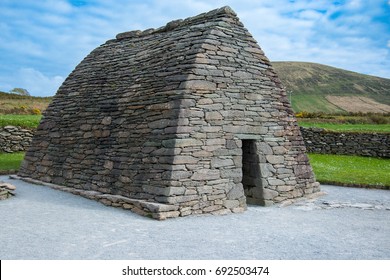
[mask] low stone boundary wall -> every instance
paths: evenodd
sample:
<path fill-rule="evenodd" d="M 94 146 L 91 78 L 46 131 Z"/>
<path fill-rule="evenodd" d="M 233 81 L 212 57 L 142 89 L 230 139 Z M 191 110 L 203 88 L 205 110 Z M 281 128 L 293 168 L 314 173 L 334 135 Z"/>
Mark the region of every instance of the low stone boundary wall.
<path fill-rule="evenodd" d="M 357 155 L 364 156 L 388 158 L 390 157 L 390 134 L 370 133 L 349 133 L 331 132 L 324 129 L 316 128 L 301 128 L 301 132 L 305 142 L 308 152 L 312 153 L 329 154 Z"/>
<path fill-rule="evenodd" d="M 331 132 L 324 129 L 316 128 L 305 128 L 301 127 L 301 132 L 303 136 L 308 152 L 312 153 L 331 154 L 357 155 L 375 157 L 390 158 L 390 134 L 370 133 L 349 133 Z M 29 146 L 31 142 L 34 130 L 11 126 L 0 128 L 0 152 L 12 152 L 25 151 Z"/>
<path fill-rule="evenodd" d="M 23 151 L 27 150 L 31 143 L 34 131 L 35 130 L 25 129 L 20 127 L 12 126 L 6 126 L 4 127 L 0 127 L 0 152 L 5 152 L 10 153 Z"/>

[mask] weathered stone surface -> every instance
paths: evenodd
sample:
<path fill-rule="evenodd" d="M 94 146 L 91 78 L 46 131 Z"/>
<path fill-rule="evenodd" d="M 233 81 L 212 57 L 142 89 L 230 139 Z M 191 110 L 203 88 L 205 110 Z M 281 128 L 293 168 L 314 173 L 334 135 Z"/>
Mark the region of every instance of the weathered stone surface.
<path fill-rule="evenodd" d="M 211 180 L 216 180 L 220 178 L 220 172 L 219 170 L 207 169 L 199 169 L 201 170 L 196 170 L 191 178 L 191 179 L 196 181 Z"/>
<path fill-rule="evenodd" d="M 234 163 L 232 159 L 215 158 L 214 157 L 211 161 L 211 167 L 213 168 L 217 168 L 229 166 L 234 166 Z"/>
<path fill-rule="evenodd" d="M 280 194 L 276 191 L 269 189 L 264 189 L 263 192 L 263 198 L 266 200 L 272 200 L 277 196 Z"/>
<path fill-rule="evenodd" d="M 16 190 L 16 187 L 13 185 L 12 184 L 0 181 L 0 200 L 4 200 L 8 198 L 9 198 L 14 195 L 14 191 Z"/>
<path fill-rule="evenodd" d="M 234 185 L 232 189 L 229 192 L 227 196 L 228 199 L 230 200 L 239 199 L 244 197 L 244 193 L 243 189 L 242 184 L 236 184 L 238 185 Z"/>
<path fill-rule="evenodd" d="M 173 205 L 162 204 L 158 203 L 146 202 L 140 202 L 140 204 L 141 206 L 146 208 L 149 210 L 154 213 L 165 212 L 175 211 L 179 209 L 179 206 Z"/>
<path fill-rule="evenodd" d="M 305 151 L 304 142 L 295 121 L 284 89 L 264 53 L 230 8 L 225 7 L 187 19 L 171 22 L 160 28 L 118 34 L 116 38 L 103 44 L 89 54 L 68 77 L 59 89 L 36 132 L 19 173 L 23 177 L 46 182 L 59 189 L 98 200 L 107 205 L 129 209 L 138 214 L 159 219 L 205 213 L 220 214 L 243 211 L 246 207 L 246 200 L 260 202 L 265 205 L 318 191 Z M 0 135 L 8 138 L 11 144 L 19 143 L 24 137 L 11 127 L 6 127 Z M 295 190 L 295 182 L 301 191 Z"/>
<path fill-rule="evenodd" d="M 216 84 L 212 82 L 201 80 L 189 80 L 191 81 L 186 81 L 181 84 L 180 87 L 180 88 L 184 89 L 201 90 L 211 91 L 216 89 Z"/>
<path fill-rule="evenodd" d="M 284 162 L 284 158 L 283 156 L 271 155 L 267 155 L 266 158 L 269 163 L 274 164 L 279 164 Z"/>
<path fill-rule="evenodd" d="M 0 180 L 0 188 L 2 188 L 12 191 L 16 190 L 16 186 L 13 185 L 9 183 L 1 182 Z"/>
<path fill-rule="evenodd" d="M 237 200 L 225 200 L 224 199 L 223 204 L 226 208 L 231 209 L 239 207 L 239 201 Z"/>
<path fill-rule="evenodd" d="M 206 120 L 222 120 L 223 118 L 223 117 L 220 112 L 206 112 L 205 117 Z"/>
<path fill-rule="evenodd" d="M 278 187 L 277 185 L 277 190 L 280 192 L 285 192 L 290 191 L 294 189 L 294 186 L 283 185 L 279 185 Z"/>

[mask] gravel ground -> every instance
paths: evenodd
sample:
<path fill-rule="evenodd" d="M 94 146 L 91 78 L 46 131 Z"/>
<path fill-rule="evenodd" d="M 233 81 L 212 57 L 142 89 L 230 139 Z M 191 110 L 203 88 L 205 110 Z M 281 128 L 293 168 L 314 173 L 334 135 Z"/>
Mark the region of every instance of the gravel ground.
<path fill-rule="evenodd" d="M 0 202 L 1 223 L 0 232 L 0 259 L 92 259 L 193 259 L 197 260 L 210 259 L 304 259 L 335 259 L 390 259 L 390 191 L 349 188 L 323 185 L 320 189 L 327 194 L 316 199 L 303 201 L 284 207 L 277 206 L 265 207 L 250 206 L 245 213 L 222 216 L 195 216 L 157 221 L 137 215 L 129 211 L 105 206 L 101 203 L 39 185 L 34 185 L 18 180 L 12 180 L 5 176 L 0 176 L 1 181 L 12 183 L 16 186 L 15 196 Z"/>

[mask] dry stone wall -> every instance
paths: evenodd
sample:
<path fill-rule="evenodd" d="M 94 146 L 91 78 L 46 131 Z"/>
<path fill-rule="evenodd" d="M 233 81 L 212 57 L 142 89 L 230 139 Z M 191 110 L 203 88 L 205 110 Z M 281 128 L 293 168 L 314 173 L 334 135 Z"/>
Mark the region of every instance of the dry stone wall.
<path fill-rule="evenodd" d="M 268 59 L 229 6 L 190 18 L 172 22 L 161 28 L 121 33 L 93 51 L 79 64 L 62 85 L 45 113 L 19 172 L 19 176 L 80 190 L 132 201 L 133 211 L 159 219 L 205 213 L 221 214 L 244 211 L 248 200 L 263 205 L 269 205 L 313 193 L 319 190 L 305 152 L 304 142 L 284 90 Z M 261 168 L 254 178 L 247 177 L 247 167 L 255 164 Z"/>
<path fill-rule="evenodd" d="M 318 128 L 300 128 L 305 141 L 308 152 L 324 154 L 332 154 L 355 155 L 386 158 L 390 158 L 390 134 L 370 133 L 342 133 L 329 131 Z"/>
<path fill-rule="evenodd" d="M 0 127 L 0 152 L 12 153 L 13 152 L 19 152 L 27 150 L 31 143 L 34 131 L 33 130 L 25 129 L 20 127 L 12 126 L 6 126 L 4 127 Z"/>

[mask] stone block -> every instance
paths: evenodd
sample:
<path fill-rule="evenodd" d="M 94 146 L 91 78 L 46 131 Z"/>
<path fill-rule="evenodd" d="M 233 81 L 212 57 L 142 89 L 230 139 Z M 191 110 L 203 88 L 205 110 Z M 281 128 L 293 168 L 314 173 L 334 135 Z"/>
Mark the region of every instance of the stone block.
<path fill-rule="evenodd" d="M 209 206 L 202 209 L 204 213 L 213 212 L 221 209 L 223 207 L 220 205 L 211 205 L 213 206 Z"/>
<path fill-rule="evenodd" d="M 162 198 L 163 202 L 166 202 L 170 204 L 180 204 L 186 202 L 192 201 L 199 200 L 199 196 L 197 195 L 193 195 L 185 196 L 184 195 L 180 196 L 166 197 L 167 198 L 163 199 Z"/>
<path fill-rule="evenodd" d="M 148 127 L 152 129 L 166 128 L 169 125 L 170 121 L 169 119 L 161 119 L 159 120 L 153 121 L 148 123 Z"/>
<path fill-rule="evenodd" d="M 263 191 L 263 198 L 266 200 L 272 200 L 277 196 L 280 194 L 276 191 L 266 188 Z"/>
<path fill-rule="evenodd" d="M 208 139 L 206 140 L 206 144 L 207 146 L 218 145 L 225 145 L 226 143 L 226 139 L 220 138 L 218 139 Z"/>
<path fill-rule="evenodd" d="M 239 203 L 240 204 L 238 200 L 224 200 L 223 202 L 223 206 L 229 209 L 231 209 L 239 207 Z"/>
<path fill-rule="evenodd" d="M 208 194 L 207 200 L 212 201 L 214 201 L 215 204 L 217 204 L 217 201 L 220 200 L 221 200 L 226 198 L 226 194 L 225 193 L 215 194 L 214 195 L 214 191 L 213 194 L 209 195 Z"/>
<path fill-rule="evenodd" d="M 175 205 L 171 205 L 158 203 L 142 201 L 141 200 L 140 205 L 143 207 L 154 213 L 165 212 L 175 211 L 179 209 L 179 206 Z"/>
<path fill-rule="evenodd" d="M 193 156 L 199 158 L 205 158 L 210 157 L 214 154 L 208 151 L 202 150 L 201 151 L 197 151 L 193 153 Z"/>
<path fill-rule="evenodd" d="M 284 156 L 276 155 L 266 155 L 266 158 L 269 163 L 274 164 L 280 164 L 284 162 Z"/>
<path fill-rule="evenodd" d="M 219 168 L 224 167 L 235 166 L 233 160 L 229 158 L 223 159 L 225 158 L 213 158 L 211 161 L 211 167 L 214 168 Z"/>
<path fill-rule="evenodd" d="M 209 121 L 212 120 L 221 120 L 223 119 L 223 115 L 222 117 L 221 113 L 217 112 L 206 112 L 205 117 L 205 119 Z"/>
<path fill-rule="evenodd" d="M 260 163 L 260 169 L 261 175 L 263 178 L 267 178 L 273 176 L 275 174 L 276 170 L 271 164 L 267 163 Z"/>
<path fill-rule="evenodd" d="M 286 192 L 290 191 L 294 189 L 294 186 L 288 185 L 278 185 L 277 187 L 277 191 L 280 192 Z"/>
<path fill-rule="evenodd" d="M 175 164 L 194 164 L 198 162 L 199 160 L 200 159 L 190 156 L 184 156 L 178 155 L 174 157 L 173 158 L 172 163 Z"/>
<path fill-rule="evenodd" d="M 201 186 L 203 187 L 199 187 L 198 186 L 197 191 L 199 195 L 204 194 L 208 194 L 212 193 L 213 189 L 212 186 Z"/>
<path fill-rule="evenodd" d="M 186 139 L 176 139 L 174 145 L 176 147 L 181 148 L 185 147 L 202 146 L 204 142 L 198 139 L 188 138 L 184 138 Z"/>
<path fill-rule="evenodd" d="M 240 168 L 233 168 L 231 169 L 225 169 L 221 170 L 221 178 L 242 178 L 242 169 Z"/>
<path fill-rule="evenodd" d="M 184 171 L 179 170 L 175 171 L 167 171 L 162 174 L 162 178 L 164 179 L 168 179 L 177 180 L 189 178 L 193 175 L 193 172 L 191 171 Z"/>
<path fill-rule="evenodd" d="M 203 90 L 208 91 L 212 91 L 216 90 L 217 87 L 215 83 L 209 81 L 201 80 L 190 80 L 181 83 L 180 86 L 181 89 Z"/>
<path fill-rule="evenodd" d="M 286 183 L 282 180 L 273 178 L 268 178 L 268 182 L 270 186 L 281 186 L 285 184 Z"/>
<path fill-rule="evenodd" d="M 285 154 L 287 153 L 287 149 L 285 147 L 281 146 L 274 146 L 276 147 L 272 147 L 273 153 L 276 155 L 280 155 Z"/>
<path fill-rule="evenodd" d="M 228 200 L 235 200 L 241 198 L 245 196 L 243 186 L 242 184 L 235 184 L 232 189 L 228 192 L 227 196 Z"/>
<path fill-rule="evenodd" d="M 195 171 L 191 178 L 191 180 L 199 181 L 203 181 L 214 180 L 220 179 L 220 172 L 219 170 L 211 169 L 200 169 Z"/>

